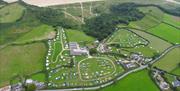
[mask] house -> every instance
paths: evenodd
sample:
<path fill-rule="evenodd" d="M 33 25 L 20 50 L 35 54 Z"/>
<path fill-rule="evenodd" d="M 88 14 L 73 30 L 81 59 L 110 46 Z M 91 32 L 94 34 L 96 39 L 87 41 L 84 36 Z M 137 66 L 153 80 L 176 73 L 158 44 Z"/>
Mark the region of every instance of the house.
<path fill-rule="evenodd" d="M 172 82 L 173 87 L 179 87 L 180 85 L 180 81 L 179 80 L 175 80 L 177 81 Z"/>
<path fill-rule="evenodd" d="M 87 48 L 85 47 L 81 48 L 77 42 L 70 42 L 69 45 L 70 51 L 70 55 L 84 55 L 89 54 L 89 52 Z"/>

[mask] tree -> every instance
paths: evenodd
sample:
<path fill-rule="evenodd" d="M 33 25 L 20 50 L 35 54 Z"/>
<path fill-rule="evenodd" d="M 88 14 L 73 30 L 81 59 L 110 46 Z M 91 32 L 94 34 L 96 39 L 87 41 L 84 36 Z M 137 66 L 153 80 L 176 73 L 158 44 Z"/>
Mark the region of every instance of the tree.
<path fill-rule="evenodd" d="M 90 54 L 92 55 L 98 53 L 96 49 L 97 48 L 93 48 L 89 50 Z"/>
<path fill-rule="evenodd" d="M 27 84 L 27 86 L 26 91 L 35 91 L 36 89 L 36 85 L 34 84 Z"/>

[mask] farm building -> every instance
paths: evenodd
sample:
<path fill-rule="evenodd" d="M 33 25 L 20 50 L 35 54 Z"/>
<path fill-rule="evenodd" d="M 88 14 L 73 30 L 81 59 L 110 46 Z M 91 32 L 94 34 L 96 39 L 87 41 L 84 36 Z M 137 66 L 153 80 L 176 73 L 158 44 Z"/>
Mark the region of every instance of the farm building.
<path fill-rule="evenodd" d="M 69 43 L 70 51 L 70 55 L 85 55 L 89 53 L 88 49 L 84 47 L 82 48 L 80 48 L 79 44 L 76 42 L 71 42 Z"/>

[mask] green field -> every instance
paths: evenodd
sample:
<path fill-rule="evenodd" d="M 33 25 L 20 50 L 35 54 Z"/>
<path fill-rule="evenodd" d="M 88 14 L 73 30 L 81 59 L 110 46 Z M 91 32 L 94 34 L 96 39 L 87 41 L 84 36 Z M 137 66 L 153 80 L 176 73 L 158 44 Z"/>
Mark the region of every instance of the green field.
<path fill-rule="evenodd" d="M 157 51 L 147 46 L 143 47 L 141 46 L 137 46 L 139 47 L 131 48 L 126 48 L 125 50 L 129 51 L 130 52 L 141 53 L 146 57 L 153 57 L 157 52 Z"/>
<path fill-rule="evenodd" d="M 132 22 L 131 22 L 129 26 L 132 27 L 145 30 L 148 29 L 152 28 L 156 26 L 162 22 L 163 21 L 163 17 L 161 16 L 163 16 L 163 12 L 157 8 L 155 7 L 142 7 L 138 9 L 147 15 L 142 19 L 138 21 Z"/>
<path fill-rule="evenodd" d="M 163 23 L 159 25 L 153 28 L 152 28 L 149 30 L 147 31 L 157 36 L 161 37 L 161 38 L 166 40 L 170 42 L 170 43 L 179 44 L 180 44 L 180 30 L 177 29 L 173 27 Z"/>
<path fill-rule="evenodd" d="M 159 60 L 154 64 L 152 65 L 155 66 L 168 72 L 170 72 L 174 70 L 176 67 L 177 69 L 177 67 L 180 62 L 179 56 L 180 54 L 180 47 L 176 48 L 172 50 L 162 58 Z"/>
<path fill-rule="evenodd" d="M 9 46 L 5 48 L 0 50 L 0 61 L 1 59 L 0 66 L 0 87 L 8 84 L 10 78 L 18 74 L 22 75 L 26 75 L 39 71 L 41 71 L 43 68 L 46 52 L 46 48 L 44 44 L 42 43 L 35 43 L 31 44 L 18 46 Z"/>
<path fill-rule="evenodd" d="M 92 58 L 84 60 L 78 63 L 80 64 L 78 65 L 80 69 L 79 69 L 81 74 L 81 78 L 84 80 L 88 80 L 99 79 L 105 77 L 109 77 L 107 76 L 114 74 L 112 73 L 116 72 L 116 68 L 113 62 L 111 62 L 111 59 L 103 58 Z"/>
<path fill-rule="evenodd" d="M 20 18 L 21 18 L 21 17 L 23 14 L 23 12 L 25 8 L 17 3 L 12 3 L 14 4 L 10 4 L 6 6 L 1 9 L 0 10 L 0 23 L 7 23 L 14 22 Z"/>
<path fill-rule="evenodd" d="M 66 36 L 67 34 L 68 41 L 73 42 L 86 42 L 87 41 L 88 42 L 95 41 L 95 38 L 92 37 L 85 34 L 84 32 L 76 30 L 68 29 L 66 31 Z"/>
<path fill-rule="evenodd" d="M 180 66 L 177 66 L 176 68 L 171 71 L 171 73 L 178 75 L 180 75 Z"/>
<path fill-rule="evenodd" d="M 139 72 L 133 73 L 131 74 L 117 82 L 112 85 L 105 88 L 99 91 L 159 91 L 158 87 L 154 84 L 150 77 L 149 78 L 148 70 L 144 70 Z"/>
<path fill-rule="evenodd" d="M 116 44 L 122 47 L 135 47 L 137 45 L 146 45 L 148 42 L 144 39 L 131 32 L 130 31 L 121 29 L 122 30 L 120 30 L 116 32 L 107 40 L 107 44 L 110 45 Z"/>
<path fill-rule="evenodd" d="M 136 30 L 132 29 L 132 31 L 143 37 L 149 41 L 149 45 L 148 46 L 153 48 L 155 50 L 161 52 L 165 50 L 167 48 L 173 45 L 171 45 L 171 44 L 157 37 L 142 31 L 138 30 Z"/>
<path fill-rule="evenodd" d="M 17 39 L 14 43 L 26 43 L 35 41 L 39 41 L 44 40 L 51 39 L 55 37 L 55 32 L 53 28 L 53 27 L 46 25 L 41 25 L 39 26 L 34 28 L 29 32 L 23 35 Z"/>
<path fill-rule="evenodd" d="M 167 14 L 164 14 L 163 19 L 164 17 L 163 21 L 167 23 L 171 24 L 177 27 L 180 27 L 180 18 L 178 17 Z"/>
<path fill-rule="evenodd" d="M 45 80 L 46 78 L 44 73 L 39 73 L 37 74 L 36 74 L 32 76 L 31 76 L 30 80 L 31 79 L 41 82 L 45 82 Z"/>

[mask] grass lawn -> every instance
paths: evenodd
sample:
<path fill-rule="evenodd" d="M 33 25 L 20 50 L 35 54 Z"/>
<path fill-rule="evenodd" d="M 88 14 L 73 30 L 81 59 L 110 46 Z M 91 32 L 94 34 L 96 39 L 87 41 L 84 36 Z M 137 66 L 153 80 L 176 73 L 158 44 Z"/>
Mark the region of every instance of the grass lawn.
<path fill-rule="evenodd" d="M 22 16 L 23 12 L 23 11 L 25 8 L 17 3 L 12 3 L 14 4 L 10 4 L 6 6 L 1 9 L 0 10 L 0 23 L 7 23 L 14 22 L 20 18 Z"/>
<path fill-rule="evenodd" d="M 153 48 L 153 49 L 158 51 L 161 52 L 165 50 L 167 48 L 173 45 L 157 37 L 142 31 L 138 30 L 136 30 L 132 29 L 132 31 L 143 37 L 149 41 L 149 45 L 148 46 Z"/>
<path fill-rule="evenodd" d="M 67 37 L 70 42 L 81 42 L 85 41 L 83 42 L 87 41 L 90 42 L 88 41 L 93 41 L 96 39 L 92 37 L 85 34 L 84 32 L 76 30 L 68 29 L 66 29 L 66 31 Z"/>
<path fill-rule="evenodd" d="M 153 28 L 152 28 L 149 30 L 147 31 L 162 38 L 169 41 L 171 43 L 177 44 L 175 43 L 179 44 L 180 42 L 180 30 L 177 29 L 173 27 L 163 23 L 159 25 Z"/>
<path fill-rule="evenodd" d="M 107 40 L 107 44 L 111 44 L 109 45 L 113 44 L 117 44 L 121 46 L 122 47 L 133 47 L 140 44 L 145 45 L 148 43 L 145 39 L 144 39 L 131 32 L 127 30 L 122 29 L 116 32 Z"/>
<path fill-rule="evenodd" d="M 176 48 L 172 50 L 162 58 L 159 60 L 154 64 L 152 65 L 155 66 L 168 72 L 174 71 L 172 70 L 175 69 L 178 65 L 180 62 L 179 56 L 180 54 L 180 47 L 179 47 L 177 48 Z"/>
<path fill-rule="evenodd" d="M 9 46 L 5 48 L 0 50 L 0 83 L 0 87 L 8 84 L 9 81 L 11 77 L 15 76 L 15 75 L 19 74 L 23 75 L 23 74 L 27 75 L 35 72 L 40 71 L 42 70 L 44 66 L 44 62 L 46 53 L 46 48 L 44 43 L 35 43 L 31 44 L 18 46 Z"/>
<path fill-rule="evenodd" d="M 29 79 L 37 80 L 35 81 L 45 82 L 45 74 L 43 73 L 39 73 L 34 75 Z"/>
<path fill-rule="evenodd" d="M 29 32 L 24 35 L 23 35 L 14 42 L 15 43 L 25 43 L 30 42 L 43 40 L 47 39 L 51 39 L 55 37 L 55 32 L 53 28 L 53 27 L 46 25 L 41 25 L 39 26 L 34 28 Z"/>
<path fill-rule="evenodd" d="M 112 85 L 101 90 L 99 91 L 159 91 L 158 87 L 154 84 L 150 77 L 149 78 L 148 70 L 144 70 L 139 72 L 133 73 L 122 79 L 113 85 Z"/>
<path fill-rule="evenodd" d="M 107 77 L 112 74 L 112 73 L 116 71 L 116 69 L 114 63 L 111 62 L 111 60 L 104 58 L 89 58 L 91 59 L 87 59 L 85 60 L 80 62 L 78 66 L 79 66 L 80 70 L 79 68 L 81 75 L 82 79 L 87 80 L 97 79 L 103 77 L 107 76 Z M 92 75 L 93 74 L 95 75 Z"/>
<path fill-rule="evenodd" d="M 162 20 L 165 20 L 163 21 L 173 25 L 177 27 L 180 27 L 180 17 L 173 16 L 168 14 L 164 14 L 163 18 L 165 18 Z"/>

